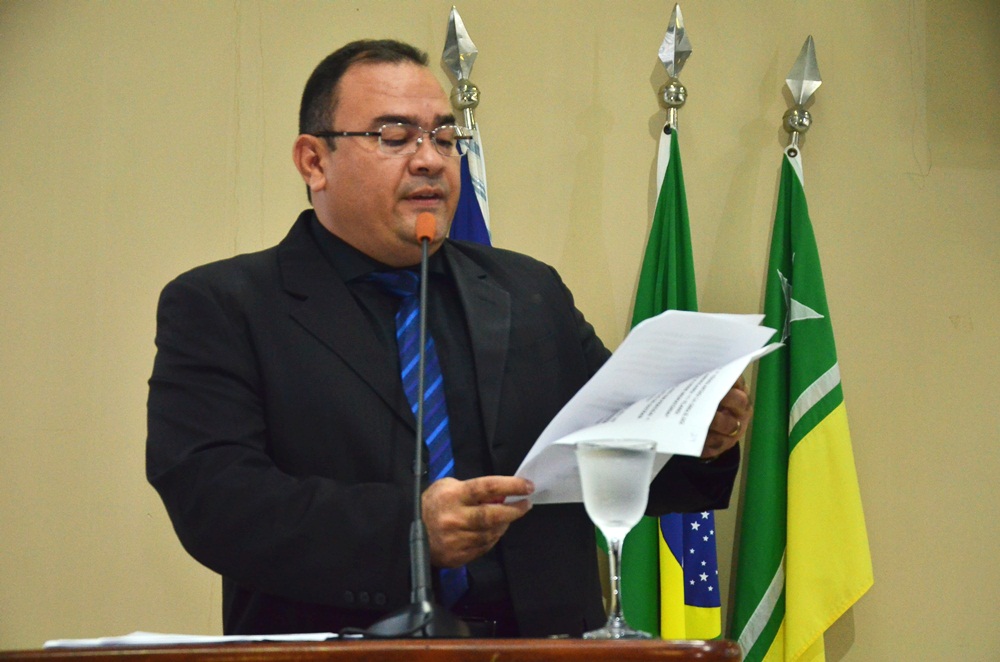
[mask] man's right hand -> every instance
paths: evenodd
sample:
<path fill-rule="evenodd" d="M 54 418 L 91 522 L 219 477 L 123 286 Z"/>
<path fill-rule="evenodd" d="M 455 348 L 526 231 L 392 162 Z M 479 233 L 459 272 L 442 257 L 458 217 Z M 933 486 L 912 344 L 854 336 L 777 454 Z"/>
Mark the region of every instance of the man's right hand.
<path fill-rule="evenodd" d="M 456 567 L 466 564 L 488 552 L 506 531 L 510 523 L 522 517 L 532 506 L 527 499 L 508 504 L 503 503 L 508 496 L 529 496 L 534 490 L 534 486 L 529 480 L 507 476 L 485 476 L 462 481 L 452 478 L 443 478 L 432 483 L 422 495 L 422 514 L 428 533 L 431 563 L 438 567 Z"/>

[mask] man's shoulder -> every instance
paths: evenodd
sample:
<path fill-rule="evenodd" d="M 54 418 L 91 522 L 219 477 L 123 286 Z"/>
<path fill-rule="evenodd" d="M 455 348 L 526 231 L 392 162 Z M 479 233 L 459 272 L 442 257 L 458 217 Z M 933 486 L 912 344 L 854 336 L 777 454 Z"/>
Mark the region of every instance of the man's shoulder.
<path fill-rule="evenodd" d="M 260 287 L 270 283 L 277 285 L 280 281 L 279 254 L 283 251 L 310 243 L 308 237 L 308 211 L 301 214 L 284 239 L 276 245 L 256 251 L 239 254 L 207 263 L 190 269 L 182 273 L 168 284 L 168 288 L 176 284 L 210 288 L 216 290 L 240 291 L 248 287 Z"/>
<path fill-rule="evenodd" d="M 460 260 L 467 260 L 489 274 L 495 276 L 502 276 L 506 275 L 517 278 L 530 277 L 534 278 L 557 276 L 553 267 L 531 256 L 512 250 L 494 247 L 474 242 L 458 240 L 449 240 L 450 251 Z"/>
<path fill-rule="evenodd" d="M 241 254 L 207 263 L 190 269 L 177 276 L 170 284 L 207 286 L 212 288 L 231 289 L 274 277 L 277 273 L 277 261 L 276 256 L 278 247 L 272 247 L 263 250 Z"/>

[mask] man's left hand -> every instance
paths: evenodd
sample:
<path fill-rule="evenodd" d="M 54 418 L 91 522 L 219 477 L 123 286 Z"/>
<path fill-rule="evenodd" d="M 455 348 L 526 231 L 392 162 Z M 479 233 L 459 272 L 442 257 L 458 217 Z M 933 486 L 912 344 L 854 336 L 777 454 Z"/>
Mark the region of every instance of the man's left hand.
<path fill-rule="evenodd" d="M 744 435 L 752 417 L 753 407 L 744 378 L 741 376 L 721 401 L 709 429 L 701 458 L 707 460 L 713 459 L 735 446 Z"/>

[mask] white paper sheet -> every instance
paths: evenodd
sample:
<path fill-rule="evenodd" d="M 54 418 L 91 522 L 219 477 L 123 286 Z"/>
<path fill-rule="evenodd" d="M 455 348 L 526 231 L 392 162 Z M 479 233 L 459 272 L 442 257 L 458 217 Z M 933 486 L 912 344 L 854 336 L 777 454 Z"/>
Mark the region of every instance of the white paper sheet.
<path fill-rule="evenodd" d="M 650 439 L 657 443 L 658 457 L 653 476 L 675 453 L 700 456 L 709 425 L 721 400 L 749 363 L 781 345 L 762 347 L 776 332 L 760 325 L 762 315 L 722 315 L 669 310 L 636 326 L 611 358 L 547 426 L 515 474 L 533 480 L 537 490 L 530 498 L 535 504 L 583 501 L 573 444 L 585 440 L 619 438 Z"/>
<path fill-rule="evenodd" d="M 328 632 L 318 633 L 259 635 L 232 635 L 226 636 L 175 634 L 168 634 L 137 631 L 126 635 L 87 639 L 59 639 L 45 642 L 44 648 L 81 648 L 127 646 L 164 646 L 188 644 L 219 644 L 245 642 L 316 642 L 339 638 L 336 634 Z"/>

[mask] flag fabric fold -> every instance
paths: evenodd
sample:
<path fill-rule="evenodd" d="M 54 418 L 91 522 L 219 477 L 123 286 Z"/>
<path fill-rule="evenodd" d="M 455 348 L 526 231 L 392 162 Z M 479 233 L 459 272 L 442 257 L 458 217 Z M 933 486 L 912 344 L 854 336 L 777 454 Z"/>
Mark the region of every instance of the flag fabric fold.
<path fill-rule="evenodd" d="M 785 150 L 767 276 L 764 325 L 782 330 L 784 347 L 760 360 L 757 377 L 755 415 L 749 452 L 740 532 L 731 637 L 738 640 L 746 660 L 824 660 L 823 633 L 873 585 L 873 573 L 831 323 L 816 243 L 809 217 L 803 185 L 801 160 L 796 147 Z"/>
<path fill-rule="evenodd" d="M 451 239 L 467 240 L 487 245 L 491 245 L 485 163 L 479 129 L 475 128 L 467 153 L 461 160 L 461 192 L 449 235 Z"/>
<path fill-rule="evenodd" d="M 630 534 L 624 547 L 622 598 L 626 618 L 632 626 L 671 639 L 718 637 L 721 633 L 721 617 L 715 537 L 714 512 L 687 514 L 670 514 L 660 518 L 646 517 Z M 668 309 L 697 311 L 697 301 L 693 258 L 683 172 L 676 130 L 666 126 L 660 137 L 657 165 L 658 194 L 656 208 L 639 278 L 632 322 L 633 326 Z"/>
<path fill-rule="evenodd" d="M 719 585 L 714 512 L 708 511 L 700 513 L 668 514 L 660 518 L 659 560 L 660 564 L 660 634 L 663 639 L 712 639 L 721 636 L 721 600 Z"/>

